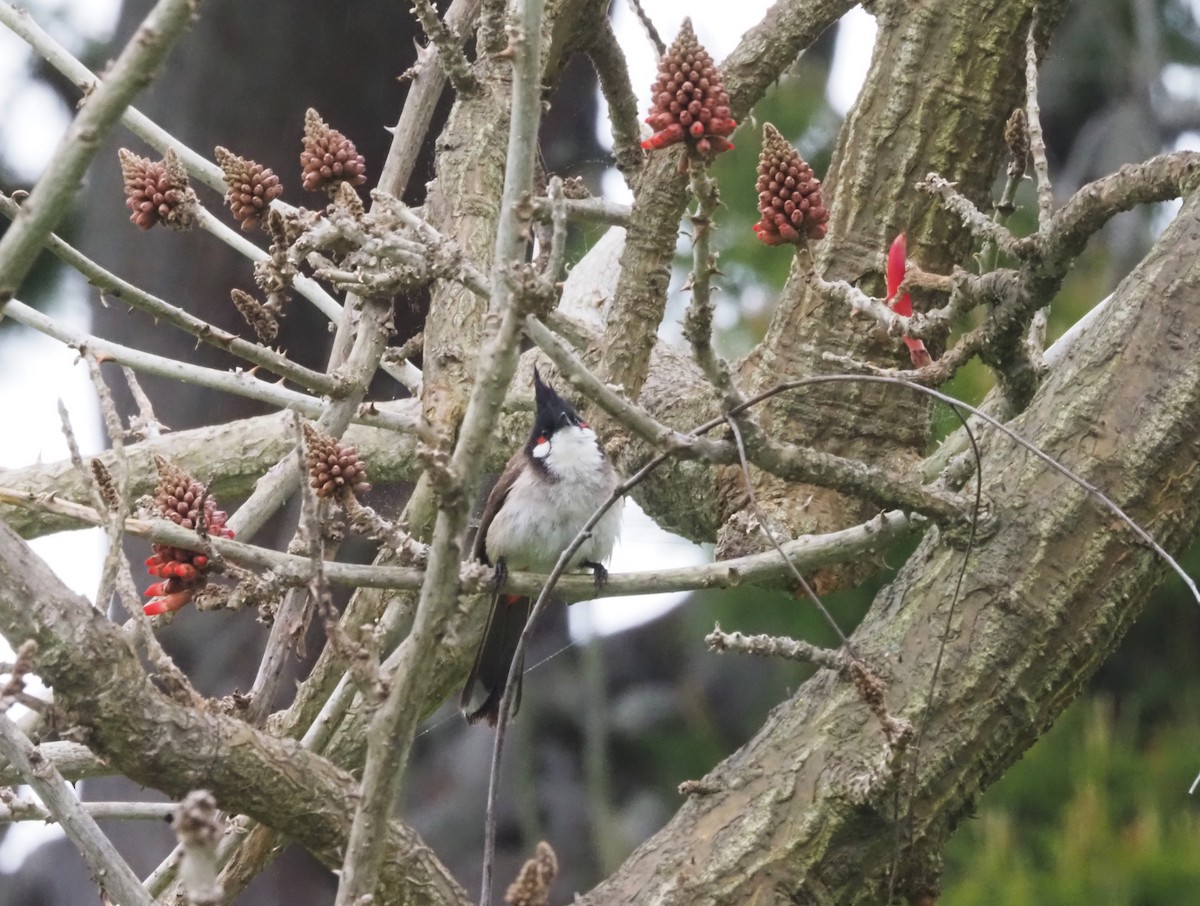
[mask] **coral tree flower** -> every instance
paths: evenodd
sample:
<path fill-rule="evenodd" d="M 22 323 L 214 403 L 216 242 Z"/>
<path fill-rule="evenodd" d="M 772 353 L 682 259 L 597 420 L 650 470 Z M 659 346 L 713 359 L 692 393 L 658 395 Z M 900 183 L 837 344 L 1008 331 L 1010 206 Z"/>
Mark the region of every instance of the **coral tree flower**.
<path fill-rule="evenodd" d="M 728 96 L 720 73 L 706 49 L 698 42 L 690 19 L 685 19 L 678 35 L 659 62 L 658 75 L 651 92 L 652 102 L 649 114 L 645 120 L 656 132 L 641 144 L 644 149 L 654 151 L 683 141 L 701 155 L 714 155 L 734 148 L 727 138 L 734 131 L 736 123 L 731 116 Z"/>
<path fill-rule="evenodd" d="M 812 168 L 771 123 L 763 125 L 763 141 L 759 161 L 756 187 L 761 218 L 752 228 L 762 243 L 773 246 L 789 243 L 800 245 L 809 240 L 819 240 L 825 236 L 829 214 L 821 199 L 820 184 Z"/>
<path fill-rule="evenodd" d="M 221 511 L 202 485 L 186 473 L 160 457 L 155 457 L 160 479 L 153 502 L 162 516 L 187 529 L 197 529 L 202 521 L 207 535 L 232 539 L 234 532 L 226 526 L 227 514 Z M 155 542 L 152 556 L 145 561 L 149 573 L 162 580 L 149 586 L 144 593 L 154 599 L 143 607 L 145 615 L 151 616 L 178 610 L 191 601 L 195 593 L 206 584 L 209 562 L 206 555 Z"/>
<path fill-rule="evenodd" d="M 896 295 L 906 273 L 906 235 L 901 232 L 891 244 L 887 258 L 886 277 L 887 301 L 892 310 L 896 313 L 907 317 L 912 315 L 913 311 L 910 294 L 906 292 Z M 902 338 L 908 348 L 913 366 L 917 368 L 923 367 L 932 363 L 932 359 L 922 340 L 906 336 Z"/>

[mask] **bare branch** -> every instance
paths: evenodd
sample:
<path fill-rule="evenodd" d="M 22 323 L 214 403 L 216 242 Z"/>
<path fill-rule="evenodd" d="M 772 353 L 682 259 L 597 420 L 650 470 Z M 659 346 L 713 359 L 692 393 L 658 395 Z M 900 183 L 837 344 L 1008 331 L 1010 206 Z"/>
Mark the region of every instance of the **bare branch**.
<path fill-rule="evenodd" d="M 52 233 L 46 241 L 46 247 L 57 256 L 84 276 L 91 284 L 155 318 L 170 324 L 210 344 L 270 370 L 316 393 L 337 396 L 341 388 L 326 375 L 300 366 L 282 354 L 256 343 L 249 342 L 216 327 L 114 275 Z M 12 220 L 18 215 L 20 208 L 10 197 L 0 194 L 0 213 Z"/>
<path fill-rule="evenodd" d="M 423 54 L 406 74 L 412 84 L 397 125 L 392 129 L 392 142 L 379 179 L 378 188 L 398 198 L 403 197 L 420 149 L 428 131 L 435 108 L 446 83 L 446 75 L 438 60 L 439 49 L 434 45 Z M 466 34 L 479 15 L 481 0 L 453 0 L 444 17 L 445 25 L 460 35 Z"/>
<path fill-rule="evenodd" d="M 1037 188 L 1039 231 L 1047 229 L 1054 212 L 1054 201 L 1044 140 L 1040 120 L 1040 109 L 1037 98 L 1037 42 L 1038 18 L 1035 6 L 1026 41 L 1025 73 L 1026 77 L 1026 117 Z"/>
<path fill-rule="evenodd" d="M 61 775 L 70 782 L 74 782 L 93 777 L 109 776 L 118 772 L 88 748 L 78 743 L 66 741 L 41 742 L 38 747 L 43 759 L 52 762 Z M 14 786 L 24 782 L 18 769 L 11 763 L 0 762 L 0 786 Z"/>
<path fill-rule="evenodd" d="M 148 373 L 245 397 L 300 412 L 310 418 L 319 419 L 328 411 L 328 407 L 318 399 L 257 378 L 248 372 L 225 372 L 141 351 L 75 330 L 13 299 L 4 312 L 19 323 L 59 340 L 67 345 Z M 376 409 L 373 414 L 359 413 L 348 419 L 359 423 L 389 428 L 396 431 L 422 430 L 417 422 L 389 415 Z"/>
<path fill-rule="evenodd" d="M 691 190 L 697 199 L 697 211 L 691 218 L 693 230 L 693 270 L 691 276 L 692 299 L 684 318 L 683 333 L 690 344 L 695 359 L 722 399 L 727 410 L 743 400 L 736 388 L 727 363 L 717 355 L 712 346 L 712 326 L 713 304 L 711 300 L 712 278 L 717 271 L 716 257 L 711 251 L 711 236 L 716 227 L 713 219 L 720 202 L 716 183 L 701 161 L 689 161 Z"/>
<path fill-rule="evenodd" d="M 472 94 L 479 90 L 479 84 L 462 49 L 463 38 L 454 32 L 439 17 L 436 9 L 430 0 L 414 0 L 412 8 L 430 41 L 431 48 L 436 48 L 436 62 L 449 79 L 455 91 L 460 95 Z M 424 62 L 422 58 L 431 53 L 430 48 L 418 48 L 418 67 Z"/>
<path fill-rule="evenodd" d="M 0 753 L 19 771 L 23 782 L 30 785 L 54 815 L 80 853 L 95 877 L 102 879 L 105 888 L 129 906 L 152 906 L 152 901 L 137 877 L 77 798 L 73 790 L 51 762 L 45 759 L 29 739 L 5 713 L 0 712 Z"/>
<path fill-rule="evenodd" d="M 606 103 L 614 139 L 614 155 L 616 166 L 628 182 L 635 178 L 642 168 L 645 158 L 641 148 L 636 95 L 631 84 L 626 58 L 619 46 L 609 18 L 604 16 L 592 42 L 586 50 L 594 68 Z M 658 55 L 665 50 L 660 41 Z M 627 211 L 624 219 L 629 219 Z"/>
<path fill-rule="evenodd" d="M 629 223 L 630 210 L 629 206 L 602 198 L 568 198 L 562 201 L 568 220 L 607 224 L 624 227 Z M 535 216 L 539 219 L 547 219 L 551 216 L 552 206 L 548 199 L 539 197 L 533 200 Z"/>
<path fill-rule="evenodd" d="M 1016 256 L 1016 240 L 1003 225 L 985 215 L 968 199 L 958 193 L 954 185 L 935 173 L 929 173 L 924 180 L 917 183 L 916 189 L 941 197 L 944 208 L 960 217 L 963 223 L 973 235 L 995 244 L 998 249 L 1006 255 Z"/>
<path fill-rule="evenodd" d="M 847 668 L 848 657 L 839 650 L 821 648 L 802 640 L 760 634 L 747 636 L 740 632 L 726 633 L 718 625 L 714 625 L 714 630 L 705 637 L 705 642 L 712 651 L 720 653 L 732 651 L 763 657 L 778 657 L 801 662 L 841 672 Z"/>
<path fill-rule="evenodd" d="M 151 802 L 134 801 L 130 802 L 81 802 L 82 809 L 95 820 L 139 820 L 160 821 L 170 818 L 176 807 L 173 802 Z M 37 803 L 26 799 L 14 798 L 6 803 L 0 791 L 0 823 L 9 823 L 25 821 L 38 821 L 50 824 L 59 821 L 52 811 Z"/>
<path fill-rule="evenodd" d="M 159 0 L 109 69 L 104 81 L 95 87 L 72 122 L 22 208 L 22 215 L 0 237 L 0 315 L 9 300 L 16 294 L 46 239 L 67 211 L 79 188 L 87 166 L 132 100 L 162 64 L 172 46 L 183 34 L 198 6 L 198 0 Z M 0 7 L 0 22 L 10 25 L 27 17 L 4 2 Z"/>

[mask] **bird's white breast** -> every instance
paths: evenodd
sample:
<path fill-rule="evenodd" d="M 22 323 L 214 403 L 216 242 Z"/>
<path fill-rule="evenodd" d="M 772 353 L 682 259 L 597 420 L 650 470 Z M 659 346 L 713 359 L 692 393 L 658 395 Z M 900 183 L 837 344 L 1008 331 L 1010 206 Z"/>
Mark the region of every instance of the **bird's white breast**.
<path fill-rule="evenodd" d="M 530 462 L 510 488 L 506 499 L 488 527 L 486 548 L 491 561 L 503 556 L 509 569 L 547 572 L 596 510 L 610 495 L 618 482 L 617 474 L 598 446 L 594 432 L 587 428 L 567 427 L 555 432 L 550 441 L 551 450 L 540 459 L 546 471 L 542 472 Z M 585 561 L 602 562 L 609 557 L 619 532 L 622 502 L 618 499 L 599 521 L 572 560 L 572 567 Z"/>

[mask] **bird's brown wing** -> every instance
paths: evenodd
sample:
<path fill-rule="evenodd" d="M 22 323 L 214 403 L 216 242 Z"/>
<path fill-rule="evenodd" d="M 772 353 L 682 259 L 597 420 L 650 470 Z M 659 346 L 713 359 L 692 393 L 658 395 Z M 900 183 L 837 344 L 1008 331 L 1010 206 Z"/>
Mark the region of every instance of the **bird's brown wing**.
<path fill-rule="evenodd" d="M 525 464 L 526 454 L 522 449 L 512 456 L 489 494 L 481 516 L 473 547 L 473 555 L 475 559 L 490 565 L 494 565 L 486 550 L 486 536 L 491 523 L 506 499 L 522 468 Z"/>

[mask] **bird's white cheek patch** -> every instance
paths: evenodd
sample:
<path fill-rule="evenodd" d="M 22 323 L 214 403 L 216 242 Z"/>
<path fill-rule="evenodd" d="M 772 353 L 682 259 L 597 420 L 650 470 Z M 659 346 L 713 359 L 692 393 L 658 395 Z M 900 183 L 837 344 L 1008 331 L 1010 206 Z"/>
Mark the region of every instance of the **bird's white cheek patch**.
<path fill-rule="evenodd" d="M 541 440 L 534 447 L 532 451 L 532 456 L 538 459 L 543 459 L 550 453 L 551 445 L 549 441 L 545 440 Z"/>

